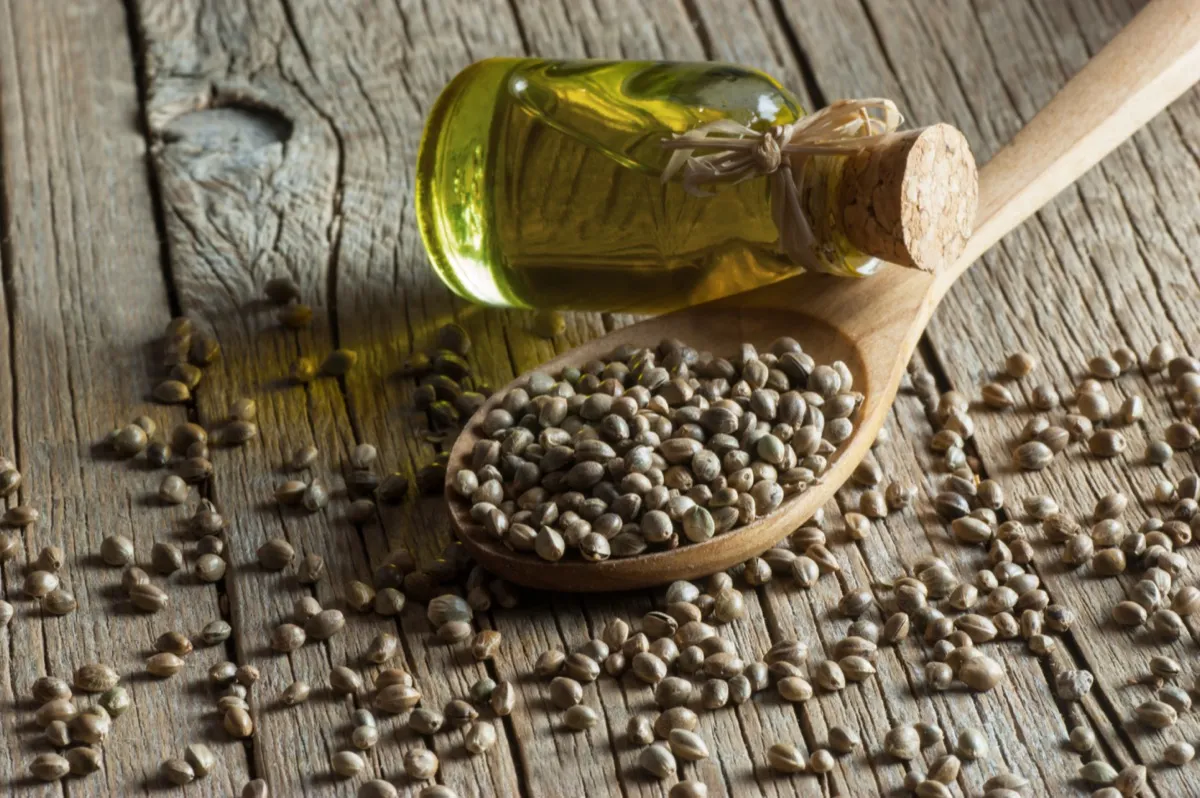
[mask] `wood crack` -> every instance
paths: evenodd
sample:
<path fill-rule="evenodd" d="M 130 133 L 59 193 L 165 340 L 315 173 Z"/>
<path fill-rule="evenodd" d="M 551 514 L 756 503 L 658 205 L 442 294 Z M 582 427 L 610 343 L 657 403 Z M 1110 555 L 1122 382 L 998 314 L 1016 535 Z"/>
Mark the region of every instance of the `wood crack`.
<path fill-rule="evenodd" d="M 697 40 L 700 45 L 706 60 L 712 60 L 714 56 L 713 41 L 706 22 L 697 9 L 696 0 L 680 0 Z"/>
<path fill-rule="evenodd" d="M 21 434 L 22 410 L 20 404 L 22 377 L 18 368 L 18 334 L 17 315 L 20 311 L 16 293 L 16 255 L 14 245 L 14 211 L 6 191 L 0 190 L 0 279 L 3 283 L 5 320 L 7 326 L 9 387 L 11 391 L 10 415 L 8 434 L 12 443 L 11 459 L 19 470 L 27 473 L 28 465 Z M 53 674 L 46 630 L 45 613 L 38 607 L 38 635 L 41 651 L 41 671 L 46 674 Z M 17 81 L 16 104 L 23 131 L 27 137 L 33 134 L 28 117 L 26 99 L 22 83 Z M 0 145 L 0 189 L 11 185 L 14 171 L 8 162 L 7 147 Z M 10 623 L 3 633 L 7 636 L 9 663 L 17 662 L 16 636 Z M 0 586 L 5 590 L 0 596 L 6 596 L 16 586 L 7 584 L 0 567 Z M 32 562 L 35 556 L 27 535 L 25 546 L 27 561 Z M 28 485 L 18 488 L 17 496 L 28 496 Z M 17 696 L 22 687 L 13 682 L 13 696 Z M 29 152 L 25 149 L 26 170 L 30 169 Z M 11 15 L 11 7 L 4 10 Z"/>
<path fill-rule="evenodd" d="M 774 22 L 782 34 L 789 48 L 789 53 L 797 66 L 804 85 L 805 92 L 811 105 L 810 111 L 829 105 L 829 99 L 821 87 L 809 56 L 797 37 L 796 33 L 789 22 L 783 6 L 783 0 L 769 0 L 775 16 Z"/>
<path fill-rule="evenodd" d="M 159 263 L 166 292 L 169 311 L 173 318 L 182 314 L 180 302 L 173 277 L 163 200 L 159 180 L 152 178 L 156 174 L 151 160 L 155 145 L 150 132 L 148 115 L 146 45 L 142 30 L 137 23 L 136 0 L 123 0 L 133 72 L 132 79 L 136 88 L 138 112 L 136 116 L 138 131 L 145 143 L 147 171 L 151 178 L 146 181 L 151 203 L 153 220 L 157 239 L 160 243 L 159 250 Z"/>

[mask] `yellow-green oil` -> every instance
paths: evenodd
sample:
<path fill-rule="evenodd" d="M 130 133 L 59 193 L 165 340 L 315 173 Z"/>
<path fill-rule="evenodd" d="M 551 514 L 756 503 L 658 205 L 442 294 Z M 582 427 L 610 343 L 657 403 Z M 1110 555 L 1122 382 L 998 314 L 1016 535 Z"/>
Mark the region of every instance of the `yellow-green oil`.
<path fill-rule="evenodd" d="M 779 234 L 772 219 L 769 181 L 761 178 L 715 187 L 713 196 L 693 197 L 675 180 L 660 180 L 669 156 L 661 140 L 716 119 L 730 119 L 757 129 L 792 122 L 804 113 L 797 101 L 773 79 L 758 71 L 728 64 L 491 59 L 469 66 L 447 86 L 429 115 L 418 158 L 416 203 L 420 229 L 431 260 L 442 279 L 459 295 L 484 304 L 530 308 L 660 312 L 761 286 L 798 271 L 777 249 Z M 875 262 L 852 248 L 830 225 L 841 159 L 813 158 L 803 202 L 821 247 L 820 257 L 847 275 L 866 272 Z"/>

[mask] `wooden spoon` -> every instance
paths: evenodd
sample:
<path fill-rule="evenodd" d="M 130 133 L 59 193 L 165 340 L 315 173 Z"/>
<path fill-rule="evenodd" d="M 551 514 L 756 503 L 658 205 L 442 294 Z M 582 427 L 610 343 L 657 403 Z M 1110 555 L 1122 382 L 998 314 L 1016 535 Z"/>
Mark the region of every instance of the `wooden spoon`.
<path fill-rule="evenodd" d="M 480 420 L 517 381 L 498 392 L 471 418 L 450 453 L 446 494 L 453 525 L 469 552 L 483 567 L 500 577 L 530 587 L 568 591 L 606 591 L 639 588 L 713 573 L 756 556 L 792 532 L 830 500 L 868 451 L 888 413 L 911 354 L 937 304 L 959 276 L 996 241 L 1044 205 L 1200 78 L 1200 0 L 1157 0 L 1149 4 L 980 171 L 980 199 L 975 230 L 960 258 L 932 274 L 893 266 L 870 278 L 853 280 L 808 273 L 749 292 L 681 310 L 629 326 L 563 354 L 539 368 L 550 373 L 605 356 L 622 343 L 655 346 L 662 338 L 676 337 L 699 349 L 728 354 L 741 340 L 764 345 L 782 335 L 794 336 L 820 364 L 842 359 L 854 374 L 854 388 L 865 395 L 854 433 L 833 456 L 821 483 L 787 499 L 777 510 L 752 523 L 703 542 L 633 557 L 593 563 L 567 559 L 554 564 L 508 549 L 471 521 L 468 505 L 451 490 L 454 471 L 465 466 L 480 435 Z"/>

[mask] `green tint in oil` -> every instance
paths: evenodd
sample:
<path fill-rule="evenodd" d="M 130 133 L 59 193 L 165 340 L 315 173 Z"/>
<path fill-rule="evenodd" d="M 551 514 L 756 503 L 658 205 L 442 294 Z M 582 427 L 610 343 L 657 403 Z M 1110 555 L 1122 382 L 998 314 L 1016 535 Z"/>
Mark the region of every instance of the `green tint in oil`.
<path fill-rule="evenodd" d="M 660 146 L 663 139 L 717 119 L 729 119 L 759 130 L 792 122 L 804 113 L 795 99 L 773 79 L 758 71 L 726 64 L 492 59 L 469 66 L 448 85 L 431 111 L 419 152 L 416 200 L 420 229 L 434 267 L 452 289 L 471 301 L 500 306 L 654 312 L 682 307 L 770 283 L 798 270 L 777 248 L 779 234 L 772 219 L 769 182 L 760 178 L 714 188 L 713 197 L 689 196 L 677 180 L 660 180 L 670 154 Z M 854 250 L 819 218 L 836 191 L 840 159 L 816 158 L 804 206 L 826 251 L 821 256 L 848 274 L 866 272 L 874 261 Z"/>

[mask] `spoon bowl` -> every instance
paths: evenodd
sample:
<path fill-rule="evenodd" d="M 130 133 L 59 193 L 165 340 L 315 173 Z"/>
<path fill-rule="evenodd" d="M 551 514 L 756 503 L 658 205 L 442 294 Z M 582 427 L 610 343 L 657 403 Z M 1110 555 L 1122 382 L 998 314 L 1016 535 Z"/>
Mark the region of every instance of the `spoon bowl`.
<path fill-rule="evenodd" d="M 551 374 L 604 357 L 621 344 L 653 345 L 665 338 L 677 338 L 698 349 L 727 357 L 738 343 L 748 342 L 763 350 L 777 337 L 792 336 L 819 363 L 845 362 L 854 378 L 854 389 L 865 396 L 853 418 L 856 432 L 829 457 L 829 467 L 817 485 L 786 497 L 778 508 L 753 522 L 699 543 L 685 543 L 676 548 L 595 563 L 568 559 L 553 563 L 510 549 L 471 520 L 468 503 L 452 491 L 452 476 L 458 469 L 469 466 L 472 449 L 481 436 L 481 419 L 524 379 L 516 379 L 490 397 L 462 431 L 450 454 L 446 494 L 452 521 L 469 553 L 486 569 L 519 584 L 537 588 L 592 592 L 638 588 L 670 580 L 695 578 L 745 560 L 764 551 L 810 518 L 847 478 L 866 453 L 885 420 L 907 359 L 895 357 L 895 349 L 872 345 L 874 338 L 855 327 L 847 329 L 849 308 L 870 294 L 877 303 L 882 280 L 909 298 L 922 296 L 920 290 L 910 290 L 912 281 L 932 284 L 931 275 L 891 266 L 886 274 L 851 282 L 827 275 L 805 274 L 752 291 L 639 322 L 592 341 L 543 364 L 538 370 Z M 895 313 L 915 310 L 911 307 L 893 306 Z"/>
<path fill-rule="evenodd" d="M 452 491 L 454 472 L 466 466 L 481 431 L 481 420 L 520 379 L 495 393 L 467 423 L 449 455 L 446 495 L 453 526 L 469 552 L 484 568 L 500 577 L 530 587 L 574 592 L 624 590 L 698 577 L 727 568 L 763 552 L 800 526 L 831 498 L 868 451 L 888 413 L 909 358 L 938 302 L 959 276 L 1002 236 L 1030 216 L 1193 84 L 1200 72 L 1200 0 L 1157 0 L 1147 6 L 1051 100 L 979 173 L 979 207 L 974 231 L 960 258 L 931 273 L 885 265 L 876 276 L 856 280 L 807 273 L 747 292 L 649 319 L 593 340 L 546 363 L 538 369 L 550 373 L 606 356 L 621 343 L 652 347 L 664 338 L 678 338 L 699 350 L 727 356 L 743 340 L 763 347 L 779 336 L 793 336 L 818 363 L 846 362 L 864 399 L 855 416 L 855 431 L 833 454 L 820 480 L 760 519 L 700 543 L 685 543 L 673 549 L 595 563 L 566 559 L 550 564 L 533 554 L 513 552 L 472 522 L 467 504 Z"/>

